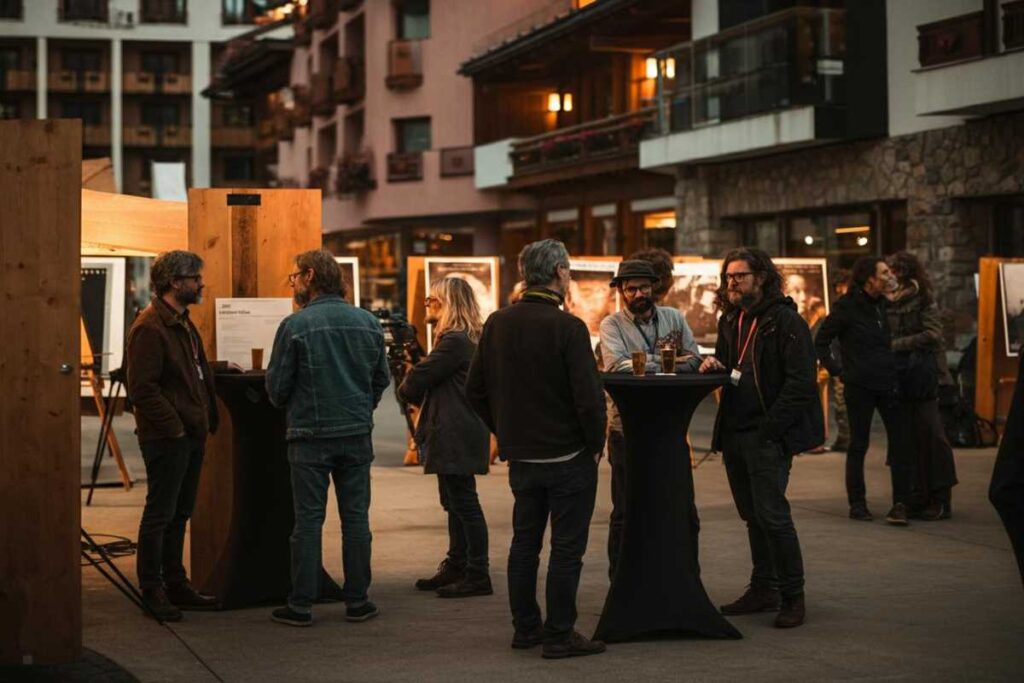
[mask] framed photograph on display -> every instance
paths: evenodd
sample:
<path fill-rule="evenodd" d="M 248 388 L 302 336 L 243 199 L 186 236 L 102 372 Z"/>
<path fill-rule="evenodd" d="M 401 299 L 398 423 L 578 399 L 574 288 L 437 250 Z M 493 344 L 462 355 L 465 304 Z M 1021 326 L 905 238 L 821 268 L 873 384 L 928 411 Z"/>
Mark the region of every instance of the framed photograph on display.
<path fill-rule="evenodd" d="M 571 279 L 570 288 L 565 300 L 565 310 L 581 319 L 587 326 L 591 339 L 592 347 L 596 347 L 600 337 L 600 324 L 605 317 L 620 310 L 621 304 L 616 290 L 608 286 L 618 268 L 619 260 L 602 260 L 570 259 Z"/>
<path fill-rule="evenodd" d="M 361 302 L 360 293 L 360 275 L 358 258 L 353 256 L 335 256 L 335 260 L 339 265 L 342 271 L 342 278 L 347 285 L 348 295 L 345 297 L 347 301 L 355 306 L 359 307 Z"/>
<path fill-rule="evenodd" d="M 425 290 L 428 294 L 433 283 L 449 277 L 454 277 L 466 280 L 474 291 L 480 310 L 483 321 L 499 307 L 498 257 L 438 257 L 424 259 Z M 426 337 L 428 353 L 432 348 L 433 326 L 428 325 Z"/>
<path fill-rule="evenodd" d="M 1006 350 L 1006 356 L 1017 357 L 1021 352 L 1022 343 L 1024 343 L 1024 263 L 1014 262 L 999 263 L 1000 275 L 1000 286 L 1002 294 L 1003 316 Z"/>
<path fill-rule="evenodd" d="M 99 355 L 101 374 L 108 375 L 110 371 L 121 367 L 124 360 L 126 291 L 126 266 L 124 257 L 81 257 L 81 310 L 87 336 L 93 353 Z M 83 384 L 82 396 L 91 395 L 91 388 Z"/>
<path fill-rule="evenodd" d="M 797 306 L 798 311 L 812 329 L 824 319 L 830 311 L 829 290 L 826 259 L 817 258 L 773 258 L 782 278 L 783 293 L 793 299 Z"/>
<path fill-rule="evenodd" d="M 717 326 L 719 315 L 716 305 L 716 296 L 719 285 L 721 265 L 721 261 L 687 261 L 675 263 L 673 269 L 673 283 L 661 305 L 675 308 L 683 314 L 703 354 L 713 353 L 717 338 Z"/>

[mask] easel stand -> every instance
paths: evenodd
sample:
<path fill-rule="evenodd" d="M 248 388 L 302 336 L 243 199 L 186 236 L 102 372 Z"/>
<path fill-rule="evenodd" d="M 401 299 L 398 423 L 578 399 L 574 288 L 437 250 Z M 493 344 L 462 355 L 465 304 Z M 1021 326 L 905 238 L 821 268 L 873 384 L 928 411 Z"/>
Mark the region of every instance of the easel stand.
<path fill-rule="evenodd" d="M 112 428 L 114 402 L 120 387 L 123 383 L 123 370 L 119 369 L 111 373 L 111 384 L 106 401 L 104 399 L 99 377 L 99 365 L 95 360 L 84 324 L 84 320 L 80 321 L 80 329 L 83 379 L 90 384 L 101 426 L 100 433 L 91 473 L 90 489 L 86 504 L 90 505 L 100 465 L 107 446 L 117 465 L 125 491 L 132 489 L 132 481 L 115 434 Z"/>

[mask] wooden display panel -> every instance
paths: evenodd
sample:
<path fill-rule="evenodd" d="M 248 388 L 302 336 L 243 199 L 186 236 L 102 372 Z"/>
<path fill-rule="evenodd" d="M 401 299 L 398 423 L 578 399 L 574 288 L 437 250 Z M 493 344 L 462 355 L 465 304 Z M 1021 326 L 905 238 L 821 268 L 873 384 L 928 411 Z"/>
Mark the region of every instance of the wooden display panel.
<path fill-rule="evenodd" d="M 981 417 L 994 422 L 1001 433 L 1007 415 L 1017 376 L 1017 360 L 1007 356 L 1004 332 L 1004 319 L 999 264 L 1006 262 L 1024 262 L 1024 259 L 984 257 L 979 260 L 977 357 L 976 378 L 975 412 Z"/>
<path fill-rule="evenodd" d="M 80 121 L 0 121 L 0 184 L 6 196 L 0 219 L 0 314 L 5 340 L 0 349 L 0 609 L 0 664 L 63 663 L 78 659 L 81 651 L 80 483 L 81 477 L 79 379 L 81 167 L 82 130 Z"/>
<path fill-rule="evenodd" d="M 318 190 L 190 189 L 188 247 L 204 259 L 204 301 L 191 309 L 192 318 L 199 331 L 210 359 L 217 360 L 214 299 L 228 297 L 292 297 L 287 275 L 295 270 L 294 257 L 299 253 L 321 247 L 321 194 Z M 191 528 L 191 570 L 193 583 L 201 590 L 212 590 L 220 552 L 224 547 L 231 524 L 229 513 L 236 473 L 232 469 L 233 428 L 227 409 L 220 404 L 220 427 L 218 434 L 209 438 Z M 228 195 L 258 195 L 259 205 L 228 205 Z"/>

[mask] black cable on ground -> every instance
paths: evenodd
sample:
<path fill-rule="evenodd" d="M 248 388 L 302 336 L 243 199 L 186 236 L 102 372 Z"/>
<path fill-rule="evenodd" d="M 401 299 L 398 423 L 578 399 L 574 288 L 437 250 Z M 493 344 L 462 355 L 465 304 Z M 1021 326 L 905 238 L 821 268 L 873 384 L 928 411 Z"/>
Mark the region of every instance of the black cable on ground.
<path fill-rule="evenodd" d="M 103 550 L 111 558 L 130 556 L 135 554 L 137 546 L 135 542 L 126 537 L 107 534 L 94 534 L 93 538 L 102 538 L 115 539 L 104 543 L 98 543 L 97 546 Z M 91 555 L 97 555 L 101 554 L 87 542 L 82 542 L 81 547 L 82 551 Z M 81 566 L 89 566 L 89 562 L 83 562 Z"/>

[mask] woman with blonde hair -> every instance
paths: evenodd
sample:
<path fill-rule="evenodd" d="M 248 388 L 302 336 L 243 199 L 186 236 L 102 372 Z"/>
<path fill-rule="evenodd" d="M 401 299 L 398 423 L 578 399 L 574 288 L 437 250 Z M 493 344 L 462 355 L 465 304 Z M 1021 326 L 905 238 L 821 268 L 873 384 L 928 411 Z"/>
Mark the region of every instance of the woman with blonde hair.
<path fill-rule="evenodd" d="M 433 326 L 433 351 L 413 368 L 397 391 L 402 399 L 421 408 L 415 439 L 426 474 L 437 474 L 441 505 L 448 514 L 449 545 L 446 557 L 433 577 L 416 581 L 417 589 L 436 591 L 440 597 L 454 598 L 493 594 L 489 573 L 487 526 L 476 491 L 475 475 L 488 473 L 490 432 L 466 401 L 464 389 L 465 379 L 482 330 L 480 309 L 471 287 L 465 280 L 449 277 L 433 284 L 425 301 L 427 323 Z"/>

